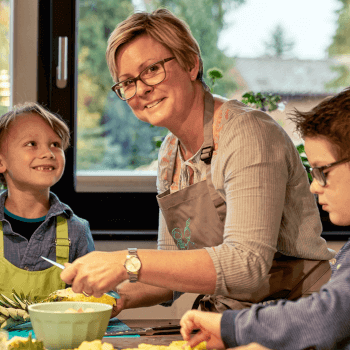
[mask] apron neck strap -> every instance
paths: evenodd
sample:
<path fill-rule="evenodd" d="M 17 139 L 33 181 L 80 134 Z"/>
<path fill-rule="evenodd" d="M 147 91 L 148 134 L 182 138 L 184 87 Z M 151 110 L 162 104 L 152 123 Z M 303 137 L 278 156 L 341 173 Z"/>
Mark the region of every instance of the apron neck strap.
<path fill-rule="evenodd" d="M 56 219 L 57 220 L 56 225 L 56 262 L 62 264 L 69 261 L 69 248 L 71 244 L 71 242 L 68 235 L 68 225 L 67 221 L 64 217 L 60 216 L 57 216 Z"/>
<path fill-rule="evenodd" d="M 3 228 L 2 221 L 0 221 L 0 257 L 4 257 L 4 245 L 3 232 Z"/>
<path fill-rule="evenodd" d="M 205 162 L 206 164 L 210 164 L 213 152 L 214 147 L 213 146 L 213 126 L 214 104 L 214 99 L 211 93 L 205 90 L 205 97 L 204 114 L 203 125 L 204 137 L 204 141 L 200 156 L 201 160 Z"/>
<path fill-rule="evenodd" d="M 203 146 L 201 152 L 201 160 L 205 162 L 206 164 L 210 164 L 212 155 L 214 149 L 213 136 L 212 131 L 213 133 L 213 125 L 214 103 L 214 99 L 211 93 L 205 90 L 204 101 L 204 110 L 203 125 L 204 141 Z M 177 138 L 175 147 L 170 157 L 169 165 L 167 173 L 169 184 L 170 185 L 173 177 L 175 166 L 176 158 L 179 142 Z"/>

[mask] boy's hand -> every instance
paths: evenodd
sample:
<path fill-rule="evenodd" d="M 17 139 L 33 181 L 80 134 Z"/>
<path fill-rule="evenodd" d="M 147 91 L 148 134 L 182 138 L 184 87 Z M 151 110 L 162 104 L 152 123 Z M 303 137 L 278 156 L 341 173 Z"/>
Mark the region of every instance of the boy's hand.
<path fill-rule="evenodd" d="M 184 340 L 188 341 L 187 346 L 193 347 L 199 344 L 200 342 L 205 341 L 207 342 L 207 349 L 225 349 L 224 344 L 221 339 L 221 326 L 220 326 L 222 315 L 220 314 L 208 312 L 203 312 L 195 310 L 191 310 L 184 314 L 180 322 L 181 327 L 180 331 L 184 339 Z M 198 330 L 200 331 L 191 337 L 192 330 L 200 329 Z"/>

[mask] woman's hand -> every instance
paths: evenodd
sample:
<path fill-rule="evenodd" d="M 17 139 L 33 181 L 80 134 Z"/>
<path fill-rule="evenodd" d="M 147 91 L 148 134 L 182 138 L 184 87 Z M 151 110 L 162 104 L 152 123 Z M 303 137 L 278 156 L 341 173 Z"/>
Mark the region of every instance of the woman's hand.
<path fill-rule="evenodd" d="M 61 273 L 61 279 L 68 284 L 72 285 L 72 290 L 76 293 L 80 293 L 84 292 L 89 295 L 100 297 L 105 293 L 115 288 L 120 283 L 128 278 L 127 273 L 122 263 L 125 261 L 126 253 L 122 251 L 114 252 L 99 252 L 95 251 L 89 253 L 84 256 L 77 259 L 71 264 L 66 263 L 65 268 Z"/>
<path fill-rule="evenodd" d="M 207 342 L 207 349 L 223 349 L 225 348 L 224 344 L 221 339 L 221 328 L 220 324 L 222 315 L 220 314 L 208 312 L 203 312 L 195 310 L 191 310 L 184 314 L 180 322 L 181 328 L 181 333 L 184 340 L 188 341 L 188 346 L 193 347 L 199 344 L 200 342 L 205 341 Z M 191 337 L 192 330 L 200 329 L 198 330 L 200 331 Z"/>

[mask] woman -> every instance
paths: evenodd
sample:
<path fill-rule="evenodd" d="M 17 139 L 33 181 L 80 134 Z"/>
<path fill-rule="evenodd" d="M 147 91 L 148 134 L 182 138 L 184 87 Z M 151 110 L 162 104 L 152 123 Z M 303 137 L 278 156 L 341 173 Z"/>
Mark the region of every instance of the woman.
<path fill-rule="evenodd" d="M 242 309 L 260 301 L 285 297 L 294 299 L 307 295 L 320 287 L 315 281 L 326 281 L 330 274 L 329 260 L 336 254 L 327 248 L 325 240 L 320 237 L 321 225 L 314 197 L 308 191 L 308 179 L 295 147 L 282 128 L 265 113 L 248 108 L 238 101 L 228 101 L 220 97 L 211 95 L 203 80 L 203 66 L 199 48 L 187 25 L 166 10 L 160 9 L 152 13 L 135 13 L 118 25 L 109 38 L 106 56 L 110 71 L 116 83 L 112 89 L 130 106 L 137 118 L 153 125 L 165 127 L 170 131 L 160 148 L 157 185 L 160 214 L 158 250 L 120 251 L 111 253 L 97 252 L 75 262 L 64 270 L 61 276 L 64 281 L 73 285 L 73 290 L 98 296 L 126 280 L 143 282 L 137 284 L 125 283 L 117 289 L 121 295 L 116 312 L 123 309 L 164 303 L 168 305 L 183 292 L 206 294 L 201 303 L 202 309 L 221 312 L 227 309 Z"/>
<path fill-rule="evenodd" d="M 284 300 L 271 305 L 254 305 L 251 309 L 239 311 L 227 310 L 221 315 L 216 315 L 195 311 L 190 311 L 186 313 L 180 322 L 182 326 L 181 332 L 185 340 L 190 340 L 188 345 L 193 346 L 203 340 L 208 340 L 208 348 L 218 349 L 257 342 L 272 349 L 350 349 L 350 325 L 349 321 L 350 305 L 350 240 L 342 248 L 333 260 L 332 269 L 332 279 L 321 288 L 320 292 L 301 300 L 296 303 Z M 329 214 L 330 220 L 335 224 L 341 226 L 350 226 L 350 151 L 350 89 L 347 89 L 330 99 L 326 99 L 309 112 L 297 112 L 294 117 L 297 127 L 305 141 L 305 149 L 309 162 L 313 168 L 311 173 L 314 178 L 309 190 L 318 197 L 319 202 Z M 193 328 L 202 330 L 191 339 L 190 335 Z M 254 348 L 252 344 L 245 349 Z"/>

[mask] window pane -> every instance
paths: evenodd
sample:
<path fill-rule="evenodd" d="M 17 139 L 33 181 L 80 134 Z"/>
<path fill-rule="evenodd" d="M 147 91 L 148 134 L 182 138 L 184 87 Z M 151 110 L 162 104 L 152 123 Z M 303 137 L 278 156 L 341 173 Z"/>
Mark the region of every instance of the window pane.
<path fill-rule="evenodd" d="M 102 1 L 81 0 L 79 6 L 79 32 L 78 40 L 79 44 L 78 63 L 78 93 L 77 166 L 77 171 L 88 171 L 156 170 L 157 156 L 157 143 L 168 133 L 164 128 L 154 127 L 137 119 L 133 114 L 127 103 L 119 99 L 110 88 L 113 84 L 105 59 L 105 53 L 108 37 L 117 24 L 128 16 L 134 9 L 132 1 Z"/>
<path fill-rule="evenodd" d="M 0 115 L 4 114 L 9 110 L 10 106 L 10 11 L 10 0 L 0 0 Z"/>
<path fill-rule="evenodd" d="M 280 124 L 296 144 L 303 142 L 294 131 L 294 125 L 288 118 L 293 109 L 309 110 L 324 98 L 339 91 L 350 83 L 348 42 L 342 48 L 340 43 L 346 41 L 348 17 L 346 10 L 340 12 L 341 2 L 336 0 L 326 2 L 298 0 L 287 3 L 282 11 L 279 0 L 270 0 L 263 3 L 259 0 L 209 0 L 204 2 L 200 0 L 185 1 L 175 0 L 107 0 L 102 2 L 94 0 L 81 0 L 79 26 L 77 159 L 78 188 L 85 182 L 83 191 L 87 190 L 89 181 L 93 181 L 92 173 L 95 177 L 105 174 L 104 183 L 111 182 L 110 191 L 120 191 L 112 184 L 114 176 L 130 178 L 130 173 L 156 176 L 158 147 L 168 130 L 151 126 L 138 120 L 131 111 L 126 102 L 120 100 L 109 88 L 113 84 L 105 59 L 105 51 L 108 37 L 115 26 L 136 10 L 153 10 L 159 7 L 166 7 L 187 23 L 199 44 L 204 65 L 204 78 L 214 93 L 230 99 L 244 100 L 244 93 L 264 94 L 264 106 L 250 103 L 252 107 L 265 110 Z M 224 77 L 214 81 L 208 75 L 208 70 L 218 67 Z M 266 95 L 280 97 L 278 108 L 272 103 L 268 105 Z M 140 191 L 130 182 L 126 187 Z M 314 8 L 318 8 L 318 16 L 313 16 Z M 100 191 L 109 191 L 106 186 Z M 97 190 L 93 185 L 91 191 Z M 307 6 L 305 11 L 299 11 Z"/>

